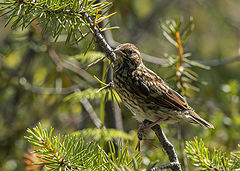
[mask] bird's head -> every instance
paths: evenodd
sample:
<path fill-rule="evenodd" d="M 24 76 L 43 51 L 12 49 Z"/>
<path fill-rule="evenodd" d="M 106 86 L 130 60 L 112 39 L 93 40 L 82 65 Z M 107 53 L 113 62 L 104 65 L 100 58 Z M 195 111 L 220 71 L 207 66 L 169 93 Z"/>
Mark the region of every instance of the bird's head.
<path fill-rule="evenodd" d="M 137 47 L 136 48 L 133 44 L 127 43 L 117 46 L 116 49 L 115 48 L 114 52 L 116 55 L 116 59 L 115 64 L 120 65 L 128 65 L 130 67 L 135 67 L 139 66 L 142 62 L 141 56 L 139 51 Z"/>

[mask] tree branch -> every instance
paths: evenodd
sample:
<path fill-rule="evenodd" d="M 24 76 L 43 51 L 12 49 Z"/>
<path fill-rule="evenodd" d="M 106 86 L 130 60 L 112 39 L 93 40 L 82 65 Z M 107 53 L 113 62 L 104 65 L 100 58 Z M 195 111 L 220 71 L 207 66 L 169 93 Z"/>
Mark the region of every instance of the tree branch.
<path fill-rule="evenodd" d="M 67 63 L 61 60 L 59 56 L 55 51 L 56 50 L 50 49 L 49 52 L 49 54 L 52 59 L 56 65 L 57 67 L 61 67 L 66 68 L 73 71 L 81 76 L 83 75 L 90 78 L 92 77 L 87 75 L 89 74 L 84 70 L 80 68 L 79 67 L 74 65 L 70 62 Z M 97 128 L 104 128 L 105 130 L 105 126 L 102 123 L 100 119 L 98 117 L 91 104 L 87 99 L 82 99 L 84 100 L 80 100 L 80 102 L 89 115 L 90 118 Z M 78 89 L 80 88 L 76 89 L 75 88 L 74 92 L 78 92 L 82 90 Z M 91 82 L 93 82 L 92 80 Z"/>
<path fill-rule="evenodd" d="M 96 80 L 87 72 L 83 69 L 81 68 L 76 64 L 74 64 L 78 62 L 76 61 L 70 61 L 67 59 L 63 59 L 58 55 L 54 49 L 48 48 L 50 49 L 48 51 L 49 55 L 56 65 L 57 67 L 61 69 L 61 68 L 65 68 L 70 70 L 76 73 L 80 76 L 82 77 L 90 83 L 94 84 L 95 82 L 96 84 Z"/>
<path fill-rule="evenodd" d="M 152 168 L 151 171 L 161 170 L 169 168 L 171 168 L 176 167 L 180 164 L 176 162 L 171 162 L 171 163 L 156 167 Z"/>
<path fill-rule="evenodd" d="M 93 108 L 89 101 L 86 99 L 82 99 L 84 100 L 80 100 L 80 101 L 84 108 L 87 112 L 88 113 L 90 118 L 97 128 L 105 128 L 103 129 L 107 128 L 104 126 L 96 113 Z M 79 89 L 78 92 L 80 91 Z"/>
<path fill-rule="evenodd" d="M 169 141 L 162 130 L 160 126 L 161 125 L 156 124 L 151 128 L 155 133 L 159 140 L 163 148 L 167 154 L 170 162 L 172 162 L 168 164 L 169 168 L 171 168 L 172 171 L 181 171 L 181 166 L 180 164 L 176 153 L 174 147 Z M 154 122 L 152 122 L 148 120 L 144 120 L 144 122 L 143 123 L 148 125 Z M 159 167 L 165 167 L 165 165 L 161 166 Z"/>
<path fill-rule="evenodd" d="M 93 32 L 94 36 L 96 39 L 96 41 L 107 55 L 107 57 L 111 60 L 109 61 L 114 62 L 116 58 L 115 53 L 114 54 L 113 50 L 107 42 L 102 35 L 100 31 L 89 16 L 88 17 L 88 13 L 84 12 L 86 13 L 83 13 L 84 16 L 86 20 L 89 24 L 91 29 Z"/>
<path fill-rule="evenodd" d="M 118 105 L 116 101 L 112 99 L 112 102 L 108 101 L 105 105 L 105 123 L 106 127 L 112 127 L 117 129 L 118 130 L 122 131 L 124 130 L 122 116 L 121 110 Z M 112 41 L 112 34 L 111 30 L 109 30 L 107 31 L 102 32 L 102 34 L 104 37 L 106 41 L 110 46 L 113 45 L 117 45 L 113 43 L 116 41 Z M 113 70 L 111 66 L 108 70 L 107 75 L 106 82 L 112 82 L 113 80 Z M 109 21 L 109 18 L 107 18 L 100 23 L 99 22 L 99 27 L 102 28 L 107 25 L 110 27 L 112 27 L 108 25 Z M 103 0 L 99 0 L 96 2 L 103 2 Z M 119 149 L 118 144 L 118 143 L 115 144 Z M 102 11 L 105 12 L 106 12 L 106 10 Z M 113 105 L 112 107 L 112 103 L 113 101 Z M 116 140 L 119 141 L 120 139 Z M 106 14 L 107 16 L 107 13 Z"/>

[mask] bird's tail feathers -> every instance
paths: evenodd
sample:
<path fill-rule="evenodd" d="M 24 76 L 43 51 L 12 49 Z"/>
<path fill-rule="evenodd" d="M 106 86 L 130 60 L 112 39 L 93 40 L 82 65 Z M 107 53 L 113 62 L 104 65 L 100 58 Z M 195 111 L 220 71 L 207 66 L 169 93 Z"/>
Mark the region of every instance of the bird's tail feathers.
<path fill-rule="evenodd" d="M 187 118 L 191 120 L 193 123 L 198 124 L 199 124 L 205 127 L 214 129 L 214 126 L 203 119 L 193 111 L 188 115 L 187 114 Z"/>

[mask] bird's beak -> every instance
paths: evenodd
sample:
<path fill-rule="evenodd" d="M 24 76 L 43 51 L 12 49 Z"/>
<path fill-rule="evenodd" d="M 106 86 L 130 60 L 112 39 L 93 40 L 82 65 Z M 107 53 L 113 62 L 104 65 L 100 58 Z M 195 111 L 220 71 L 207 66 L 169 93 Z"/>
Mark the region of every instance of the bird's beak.
<path fill-rule="evenodd" d="M 114 52 L 116 55 L 117 56 L 124 56 L 125 54 L 121 49 L 117 48 L 114 50 Z"/>

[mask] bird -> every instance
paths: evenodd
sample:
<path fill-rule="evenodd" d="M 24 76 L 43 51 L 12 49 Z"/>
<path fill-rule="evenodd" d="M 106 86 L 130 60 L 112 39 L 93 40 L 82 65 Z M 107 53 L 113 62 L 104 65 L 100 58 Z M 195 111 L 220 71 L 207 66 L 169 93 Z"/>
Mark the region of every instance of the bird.
<path fill-rule="evenodd" d="M 151 127 L 156 124 L 160 124 L 168 122 L 186 122 L 191 123 L 198 124 L 207 128 L 214 128 L 214 126 L 203 119 L 191 108 L 185 99 L 176 91 L 169 87 L 165 81 L 159 76 L 151 70 L 145 66 L 142 60 L 141 54 L 138 48 L 134 45 L 130 43 L 126 43 L 118 45 L 114 51 L 116 59 L 113 63 L 113 79 L 114 87 L 117 92 L 121 98 L 124 104 L 133 114 L 137 121 L 141 123 L 145 120 L 148 120 L 152 122 Z M 147 129 L 148 127 L 144 128 L 142 125 L 138 131 L 139 132 L 143 131 L 140 129 Z"/>

